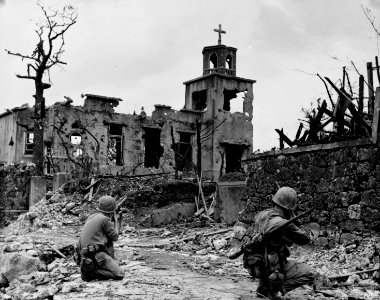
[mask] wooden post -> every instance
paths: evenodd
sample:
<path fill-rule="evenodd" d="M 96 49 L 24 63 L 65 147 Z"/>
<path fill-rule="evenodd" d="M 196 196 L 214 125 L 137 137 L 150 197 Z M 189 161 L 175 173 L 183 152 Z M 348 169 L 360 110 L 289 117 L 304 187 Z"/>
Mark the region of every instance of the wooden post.
<path fill-rule="evenodd" d="M 295 140 L 298 140 L 302 131 L 303 127 L 303 123 L 300 123 L 299 127 L 296 134 Z"/>
<path fill-rule="evenodd" d="M 380 69 L 378 60 L 378 56 L 375 56 L 376 71 L 379 85 L 380 85 Z"/>
<path fill-rule="evenodd" d="M 201 159 L 202 161 L 201 140 L 200 134 L 201 128 L 201 123 L 199 119 L 197 119 L 196 122 L 196 126 L 197 144 L 197 170 L 198 176 L 200 179 L 201 181 L 202 164 Z"/>
<path fill-rule="evenodd" d="M 343 68 L 343 73 L 342 84 L 342 88 L 345 88 L 345 80 L 346 74 L 345 65 Z"/>
<path fill-rule="evenodd" d="M 291 148 L 294 144 L 284 133 L 282 128 L 281 130 L 277 129 L 274 130 L 279 134 L 280 138 L 280 149 L 284 149 L 282 148 L 281 147 L 281 143 L 283 146 L 283 142 L 287 143 Z"/>
<path fill-rule="evenodd" d="M 92 200 L 93 194 L 93 188 L 95 181 L 95 180 L 92 176 L 91 181 L 91 185 L 92 185 L 89 192 L 88 201 L 90 202 Z"/>
<path fill-rule="evenodd" d="M 358 107 L 358 111 L 359 113 L 363 113 L 364 99 L 364 77 L 365 76 L 361 75 L 359 77 L 359 92 Z"/>
<path fill-rule="evenodd" d="M 342 135 L 344 131 L 344 117 L 343 102 L 341 97 L 339 95 L 338 98 L 336 106 L 336 110 L 335 119 L 337 127 L 337 133 L 338 135 Z"/>
<path fill-rule="evenodd" d="M 197 176 L 198 183 L 199 187 L 199 195 L 201 198 L 203 202 L 204 208 L 207 216 L 209 216 L 208 211 L 207 205 L 205 200 L 202 188 L 202 173 L 201 176 Z"/>
<path fill-rule="evenodd" d="M 374 109 L 374 97 L 373 78 L 373 71 L 372 62 L 367 62 L 367 67 L 368 85 L 368 111 L 369 115 L 373 115 Z"/>
<path fill-rule="evenodd" d="M 380 111 L 380 87 L 377 87 L 376 91 L 376 95 L 374 103 L 374 113 L 372 127 L 372 139 L 374 143 L 377 143 L 378 141 L 379 133 L 379 129 L 380 115 L 379 117 Z"/>

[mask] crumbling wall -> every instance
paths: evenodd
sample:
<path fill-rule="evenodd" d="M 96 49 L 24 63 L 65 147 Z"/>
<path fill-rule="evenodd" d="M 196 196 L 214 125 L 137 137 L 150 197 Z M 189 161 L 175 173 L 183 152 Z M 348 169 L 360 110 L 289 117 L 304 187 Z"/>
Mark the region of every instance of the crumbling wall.
<path fill-rule="evenodd" d="M 11 109 L 6 112 L 0 116 L 0 161 L 4 161 L 13 162 L 22 160 L 27 161 L 25 160 L 32 161 L 32 155 L 25 154 L 25 135 L 28 130 L 33 130 L 34 123 L 32 117 L 33 113 L 33 109 L 29 107 L 24 105 L 24 106 Z"/>
<path fill-rule="evenodd" d="M 29 162 L 18 162 L 16 163 L 2 163 L 0 169 L 0 228 L 15 215 L 18 215 L 17 210 L 29 210 L 29 190 L 30 178 L 35 175 L 35 165 Z M 10 210 L 13 212 L 8 212 Z"/>
<path fill-rule="evenodd" d="M 274 151 L 253 155 L 247 161 L 249 173 L 246 192 L 242 195 L 242 199 L 248 200 L 246 208 L 240 216 L 240 220 L 247 223 L 252 223 L 254 215 L 261 210 L 272 206 L 272 196 L 278 189 L 277 185 L 294 187 L 299 195 L 299 210 L 304 210 L 313 207 L 313 211 L 306 221 L 316 223 L 321 229 L 326 231 L 326 235 L 332 234 L 339 235 L 339 238 L 356 231 L 371 230 L 380 230 L 380 159 L 379 147 L 369 139 L 363 139 L 329 144 L 323 144 L 299 148 L 292 148 L 279 151 Z"/>
<path fill-rule="evenodd" d="M 234 158 L 238 160 L 246 159 L 252 151 L 253 129 L 252 120 L 253 106 L 252 108 L 253 96 L 252 82 L 248 81 L 243 81 L 239 78 L 235 80 L 218 79 L 214 80 L 219 94 L 215 94 L 215 98 L 224 99 L 224 94 L 228 91 L 234 91 L 229 102 L 240 101 L 242 100 L 232 97 L 238 93 L 244 93 L 243 100 L 241 104 L 241 110 L 233 113 L 229 111 L 224 110 L 224 104 L 221 100 L 215 104 L 213 119 L 215 119 L 215 125 L 221 124 L 215 132 L 210 148 L 214 149 L 213 153 L 213 170 L 214 178 L 218 178 L 220 174 L 225 174 L 228 172 L 236 172 L 241 170 L 234 168 L 229 171 L 226 167 L 227 162 L 230 158 L 229 147 L 239 148 L 239 151 L 234 151 L 238 157 Z"/>

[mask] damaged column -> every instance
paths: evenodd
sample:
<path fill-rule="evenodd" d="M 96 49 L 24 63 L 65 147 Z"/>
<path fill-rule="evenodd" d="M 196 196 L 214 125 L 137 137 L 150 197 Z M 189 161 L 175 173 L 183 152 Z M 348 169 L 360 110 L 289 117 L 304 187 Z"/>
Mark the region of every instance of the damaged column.
<path fill-rule="evenodd" d="M 46 180 L 41 176 L 33 176 L 30 181 L 30 185 L 29 202 L 29 208 L 38 202 L 43 198 L 45 197 L 46 193 Z"/>
<path fill-rule="evenodd" d="M 58 172 L 53 175 L 53 192 L 57 191 L 59 188 L 69 180 L 69 176 L 68 173 L 64 172 Z"/>

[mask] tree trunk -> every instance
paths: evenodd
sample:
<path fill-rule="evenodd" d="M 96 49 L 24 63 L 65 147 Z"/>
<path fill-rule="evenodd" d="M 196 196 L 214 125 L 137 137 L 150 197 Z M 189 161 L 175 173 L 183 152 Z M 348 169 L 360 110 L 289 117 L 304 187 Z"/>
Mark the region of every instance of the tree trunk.
<path fill-rule="evenodd" d="M 33 160 L 34 164 L 35 162 L 37 175 L 43 175 L 44 157 L 44 142 L 43 138 L 44 132 L 44 122 L 42 114 L 45 108 L 44 107 L 43 91 L 42 82 L 38 83 L 36 79 L 35 85 L 36 89 L 35 102 L 34 128 L 34 139 Z"/>

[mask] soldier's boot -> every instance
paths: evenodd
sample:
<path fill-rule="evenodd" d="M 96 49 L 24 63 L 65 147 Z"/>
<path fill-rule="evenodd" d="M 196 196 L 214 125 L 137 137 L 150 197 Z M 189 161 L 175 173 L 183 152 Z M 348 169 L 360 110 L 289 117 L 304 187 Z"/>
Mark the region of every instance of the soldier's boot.
<path fill-rule="evenodd" d="M 260 280 L 259 284 L 256 290 L 256 293 L 258 297 L 268 297 L 268 284 L 261 280 Z"/>
<path fill-rule="evenodd" d="M 269 291 L 268 294 L 267 298 L 268 297 L 271 300 L 281 300 L 286 299 L 282 296 L 281 292 L 277 291 L 279 292 L 273 292 Z"/>

